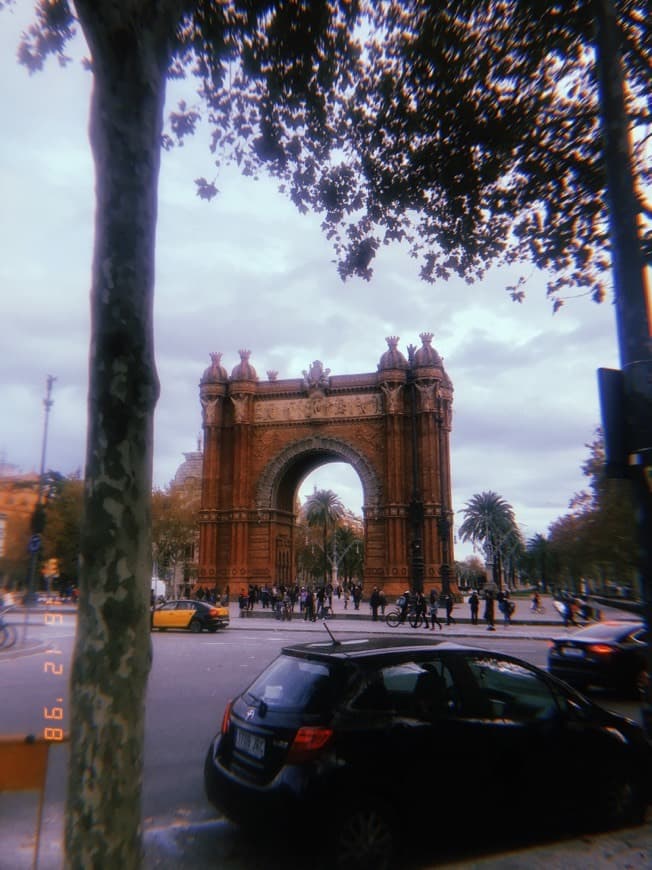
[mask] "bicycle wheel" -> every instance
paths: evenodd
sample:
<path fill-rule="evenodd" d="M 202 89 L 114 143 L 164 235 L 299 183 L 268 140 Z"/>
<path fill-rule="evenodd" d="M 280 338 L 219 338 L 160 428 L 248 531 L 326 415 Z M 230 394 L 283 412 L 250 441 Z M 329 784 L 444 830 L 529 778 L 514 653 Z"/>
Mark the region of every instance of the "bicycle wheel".
<path fill-rule="evenodd" d="M 423 618 L 422 615 L 414 615 L 409 618 L 409 623 L 411 627 L 415 629 L 421 626 L 423 622 Z"/>
<path fill-rule="evenodd" d="M 400 621 L 400 611 L 389 611 L 385 617 L 385 621 L 388 626 L 394 628 L 398 626 Z"/>

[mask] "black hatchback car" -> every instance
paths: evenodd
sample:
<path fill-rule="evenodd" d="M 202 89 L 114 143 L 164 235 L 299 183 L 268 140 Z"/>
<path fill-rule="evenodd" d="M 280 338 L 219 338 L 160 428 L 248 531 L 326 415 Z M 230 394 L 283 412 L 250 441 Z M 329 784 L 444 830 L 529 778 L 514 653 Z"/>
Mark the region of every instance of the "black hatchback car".
<path fill-rule="evenodd" d="M 400 637 L 354 639 L 289 646 L 225 709 L 220 732 L 211 742 L 205 762 L 205 789 L 211 803 L 233 821 L 259 830 L 262 823 L 315 832 L 327 818 L 336 867 L 377 869 L 389 867 L 406 839 L 425 836 L 434 819 L 440 834 L 446 813 L 472 804 L 483 820 L 493 811 L 512 825 L 522 810 L 526 821 L 558 814 L 585 812 L 588 824 L 608 827 L 641 822 L 652 793 L 652 748 L 639 725 L 605 711 L 541 670 L 513 657 L 449 643 Z"/>
<path fill-rule="evenodd" d="M 548 669 L 550 673 L 580 689 L 586 689 L 592 686 L 623 693 L 636 698 L 644 697 L 648 682 L 647 661 L 648 640 L 645 625 L 641 622 L 609 621 L 595 624 L 573 633 L 552 639 L 548 655 Z"/>

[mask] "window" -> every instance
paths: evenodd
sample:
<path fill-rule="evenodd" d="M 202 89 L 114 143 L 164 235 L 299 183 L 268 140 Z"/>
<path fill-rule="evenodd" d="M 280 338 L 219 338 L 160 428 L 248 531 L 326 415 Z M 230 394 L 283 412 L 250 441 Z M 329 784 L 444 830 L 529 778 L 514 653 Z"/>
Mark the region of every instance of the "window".
<path fill-rule="evenodd" d="M 477 703 L 483 717 L 493 719 L 507 719 L 523 722 L 549 718 L 557 714 L 559 709 L 554 696 L 549 687 L 537 673 L 512 661 L 493 656 L 478 656 L 467 660 L 473 679 Z"/>
<path fill-rule="evenodd" d="M 335 681 L 328 664 L 289 656 L 281 656 L 275 660 L 251 686 L 245 695 L 254 702 L 263 700 L 269 709 L 301 710 L 307 713 L 321 712 L 329 709 L 334 705 L 336 692 Z"/>
<path fill-rule="evenodd" d="M 370 675 L 353 705 L 356 709 L 394 712 L 400 715 L 429 721 L 438 716 L 448 715 L 451 711 L 450 694 L 454 682 L 448 668 L 438 659 L 433 661 L 423 662 L 410 661 L 380 669 Z"/>

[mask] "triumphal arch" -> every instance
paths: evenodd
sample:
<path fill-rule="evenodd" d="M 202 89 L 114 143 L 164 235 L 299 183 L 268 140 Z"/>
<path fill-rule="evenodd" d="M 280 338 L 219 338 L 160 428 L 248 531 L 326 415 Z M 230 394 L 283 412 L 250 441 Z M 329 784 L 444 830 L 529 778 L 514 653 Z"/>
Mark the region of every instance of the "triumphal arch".
<path fill-rule="evenodd" d="M 212 364 L 201 377 L 200 390 L 204 432 L 204 443 L 198 581 L 201 586 L 222 591 L 229 586 L 232 593 L 249 584 L 286 584 L 295 582 L 296 493 L 306 476 L 321 465 L 339 460 L 351 464 L 362 484 L 365 549 L 363 584 L 367 594 L 373 586 L 383 586 L 389 596 L 406 589 L 449 588 L 453 558 L 450 453 L 453 387 L 429 333 L 420 334 L 421 347 L 409 346 L 407 359 L 398 348 L 398 337 L 386 338 L 388 348 L 382 355 L 374 373 L 336 375 L 315 360 L 300 378 L 279 379 L 277 372 L 267 371 L 267 380 L 259 380 L 247 350 L 239 350 L 240 360 L 229 376 L 221 361 L 222 353 L 211 353 Z"/>

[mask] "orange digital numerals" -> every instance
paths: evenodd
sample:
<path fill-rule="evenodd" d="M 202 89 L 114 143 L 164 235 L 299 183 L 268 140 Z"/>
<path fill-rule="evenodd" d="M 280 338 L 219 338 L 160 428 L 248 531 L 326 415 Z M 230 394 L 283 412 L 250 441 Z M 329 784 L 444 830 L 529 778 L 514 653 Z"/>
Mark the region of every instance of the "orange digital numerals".
<path fill-rule="evenodd" d="M 44 707 L 43 710 L 43 715 L 45 719 L 52 720 L 63 720 L 63 708 L 59 706 L 55 706 L 50 708 Z"/>
<path fill-rule="evenodd" d="M 63 729 L 59 728 L 46 727 L 44 730 L 43 736 L 45 740 L 60 741 L 64 740 L 64 733 Z"/>

